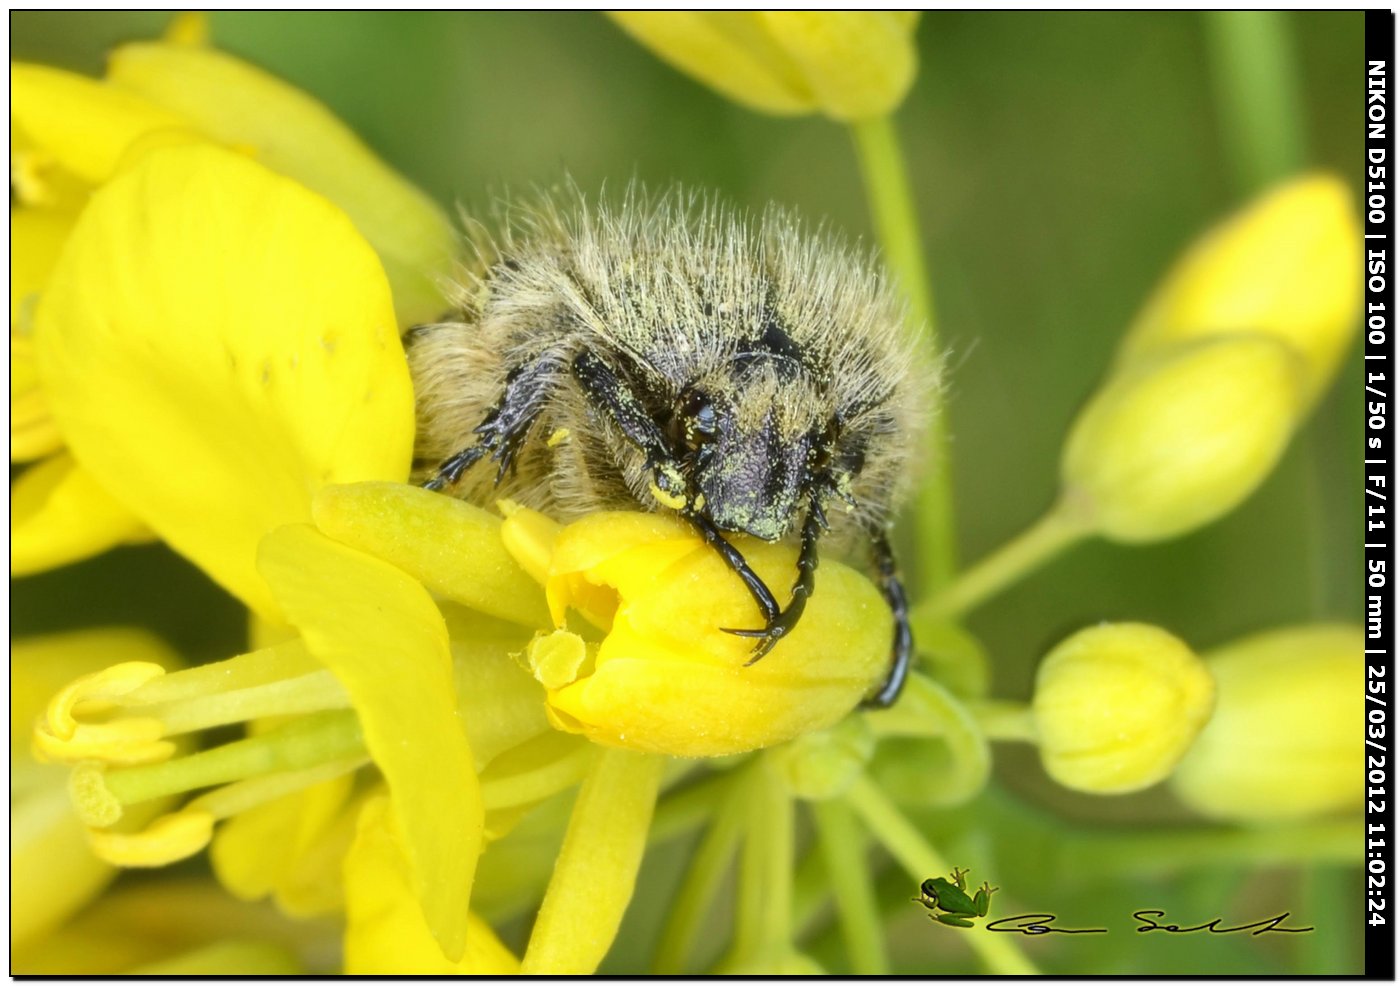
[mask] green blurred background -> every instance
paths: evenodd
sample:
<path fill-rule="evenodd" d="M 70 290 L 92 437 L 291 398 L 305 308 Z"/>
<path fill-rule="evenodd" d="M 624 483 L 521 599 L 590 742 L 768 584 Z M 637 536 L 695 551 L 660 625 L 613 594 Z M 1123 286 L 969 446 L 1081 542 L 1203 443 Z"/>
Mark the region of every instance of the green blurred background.
<path fill-rule="evenodd" d="M 973 562 L 1035 519 L 1054 497 L 1060 439 L 1105 370 L 1119 335 L 1180 249 L 1249 197 L 1231 162 L 1204 19 L 1196 13 L 955 13 L 925 14 L 920 26 L 921 74 L 897 118 L 910 164 L 951 378 L 948 407 L 961 558 Z M 213 13 L 213 41 L 320 97 L 394 166 L 446 205 L 481 206 L 502 190 L 572 175 L 585 190 L 640 179 L 711 188 L 748 207 L 776 200 L 867 240 L 872 232 L 849 135 L 820 118 L 778 119 L 748 113 L 666 67 L 600 15 L 584 13 Z M 1265 627 L 1322 619 L 1360 623 L 1360 358 L 1353 358 L 1266 485 L 1229 517 L 1177 542 L 1137 549 L 1086 543 L 978 611 L 969 622 L 994 657 L 994 693 L 1026 699 L 1036 659 L 1071 630 L 1104 619 L 1159 623 L 1201 650 Z M 1029 750 L 998 749 L 999 786 L 969 808 L 926 820 L 930 831 L 978 856 L 1003 845 L 998 880 L 1025 910 L 1058 904 L 1066 922 L 1090 926 L 1112 914 L 1120 934 L 1029 945 L 1048 969 L 1070 972 L 1360 972 L 1360 877 L 1351 872 L 1166 864 L 1141 877 L 1102 880 L 1072 873 L 1074 839 L 1148 823 L 1190 824 L 1163 792 L 1107 800 L 1071 795 L 1046 782 Z M 160 548 L 143 546 L 12 584 L 14 634 L 141 620 L 157 628 L 194 662 L 230 655 L 244 643 L 241 610 L 192 567 Z M 1356 181 L 1361 165 L 1363 14 L 1296 11 L 1283 17 L 1301 101 L 1307 162 Z M 160 33 L 168 14 L 12 12 L 11 56 L 98 74 L 111 45 Z M 1288 939 L 1135 936 L 1122 916 L 1133 908 L 1177 905 L 1186 914 L 1266 917 L 1289 907 L 1319 932 Z M 891 941 L 901 972 L 951 972 L 974 967 L 943 929 L 932 929 L 893 879 Z"/>

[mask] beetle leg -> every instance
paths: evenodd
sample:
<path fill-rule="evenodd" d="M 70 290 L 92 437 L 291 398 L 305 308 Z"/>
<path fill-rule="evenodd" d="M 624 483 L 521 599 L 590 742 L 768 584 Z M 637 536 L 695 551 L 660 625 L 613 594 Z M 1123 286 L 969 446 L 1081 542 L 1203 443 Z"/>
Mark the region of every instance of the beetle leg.
<path fill-rule="evenodd" d="M 648 467 L 662 493 L 684 499 L 687 493 L 677 458 L 672 454 L 663 434 L 626 382 L 618 376 L 609 365 L 591 352 L 583 351 L 574 357 L 572 364 L 574 375 L 594 405 L 604 411 L 615 421 L 626 437 L 646 455 Z M 771 591 L 739 552 L 707 517 L 694 511 L 687 503 L 679 512 L 740 578 L 769 623 L 779 619 L 780 609 Z"/>
<path fill-rule="evenodd" d="M 903 587 L 898 575 L 892 551 L 883 531 L 873 534 L 874 555 L 882 592 L 893 613 L 895 625 L 892 644 L 890 668 L 885 681 L 876 692 L 866 698 L 863 703 L 868 708 L 886 708 L 894 704 L 902 690 L 909 671 L 912 656 L 913 644 L 908 618 L 908 606 Z"/>
<path fill-rule="evenodd" d="M 482 422 L 475 430 L 476 442 L 444 460 L 433 477 L 423 484 L 425 489 L 442 490 L 456 484 L 464 472 L 488 454 L 499 462 L 495 481 L 499 484 L 513 464 L 515 456 L 547 399 L 551 390 L 549 378 L 558 373 L 561 364 L 557 352 L 549 351 L 517 367 L 508 374 L 501 398 L 489 409 Z"/>
<path fill-rule="evenodd" d="M 797 577 L 792 587 L 790 601 L 781 612 L 765 612 L 765 628 L 752 630 L 725 628 L 725 632 L 758 640 L 754 653 L 744 666 L 750 666 L 767 654 L 775 644 L 796 627 L 815 588 L 815 574 L 818 563 L 817 544 L 822 532 L 827 528 L 826 519 L 816 495 L 812 499 L 802 528 L 800 552 L 797 561 Z"/>
<path fill-rule="evenodd" d="M 728 567 L 739 576 L 764 615 L 765 621 L 776 620 L 781 613 L 775 598 L 764 582 L 751 568 L 740 552 L 730 544 L 708 518 L 692 512 L 682 514 L 709 545 L 717 551 Z M 728 630 L 724 632 L 747 635 L 756 631 L 740 631 Z"/>
<path fill-rule="evenodd" d="M 574 376 L 593 405 L 608 414 L 628 439 L 646 455 L 648 467 L 654 472 L 679 473 L 676 458 L 671 452 L 661 430 L 628 384 L 603 360 L 590 351 L 584 350 L 575 355 L 571 365 Z M 686 490 L 667 490 L 683 496 Z"/>

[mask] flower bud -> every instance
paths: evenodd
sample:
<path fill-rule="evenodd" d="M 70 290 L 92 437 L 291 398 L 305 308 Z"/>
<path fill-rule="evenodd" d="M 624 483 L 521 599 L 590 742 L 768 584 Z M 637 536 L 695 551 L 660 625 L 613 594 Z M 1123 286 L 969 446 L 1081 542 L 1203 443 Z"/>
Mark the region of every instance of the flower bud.
<path fill-rule="evenodd" d="M 1032 704 L 1043 764 L 1052 778 L 1071 789 L 1100 794 L 1125 793 L 1145 788 L 1168 776 L 1210 716 L 1215 685 L 1203 664 L 1182 641 L 1158 628 L 1143 624 L 1102 624 L 1074 634 L 1053 649 L 1040 665 Z"/>
<path fill-rule="evenodd" d="M 1363 792 L 1362 778 L 1364 697 L 1363 642 L 1360 628 L 1339 625 L 1311 625 L 1258 634 L 1214 652 L 1206 660 L 1218 686 L 1218 709 L 1171 781 L 1174 792 L 1195 810 L 1210 817 L 1239 821 L 1271 821 L 1298 818 L 1360 806 Z"/>
<path fill-rule="evenodd" d="M 772 754 L 779 773 L 794 796 L 813 801 L 828 800 L 845 792 L 868 764 L 875 749 L 876 739 L 865 717 L 849 716 L 830 729 L 804 734 Z"/>
<path fill-rule="evenodd" d="M 1093 397 L 1074 424 L 1062 455 L 1061 471 L 1067 504 L 1099 533 L 1113 540 L 1130 543 L 1152 542 L 1182 534 L 1218 518 L 1239 504 L 1260 484 L 1282 454 L 1301 410 L 1301 360 L 1288 346 L 1262 335 L 1240 335 L 1182 342 L 1120 372 Z"/>
<path fill-rule="evenodd" d="M 1330 380 L 1359 321 L 1362 299 L 1360 279 L 1362 239 L 1356 212 L 1345 184 L 1333 176 L 1313 173 L 1276 186 L 1231 219 L 1206 234 L 1184 256 L 1151 297 L 1125 338 L 1119 354 L 1120 368 L 1182 340 L 1239 333 L 1265 334 L 1294 348 L 1305 360 L 1305 391 L 1309 405 Z"/>
<path fill-rule="evenodd" d="M 916 12 L 822 12 L 798 11 L 691 12 L 612 12 L 609 16 L 631 36 L 674 67 L 738 103 L 762 112 L 791 115 L 819 112 L 845 122 L 884 116 L 893 110 L 903 98 L 917 73 L 917 55 L 912 40 L 918 17 Z"/>
<path fill-rule="evenodd" d="M 870 580 L 835 561 L 823 560 L 814 592 L 797 627 L 760 660 L 750 665 L 753 642 L 722 631 L 724 627 L 761 627 L 762 617 L 741 580 L 693 530 L 672 517 L 637 513 L 594 513 L 555 534 L 530 521 L 536 513 L 519 507 L 506 519 L 501 535 L 509 550 L 528 555 L 535 549 L 521 546 L 540 530 L 553 545 L 545 591 L 556 622 L 562 624 L 566 609 L 575 610 L 607 631 L 597 648 L 569 647 L 564 631 L 536 638 L 526 662 L 545 680 L 550 719 L 557 728 L 582 734 L 599 743 L 679 756 L 719 756 L 767 747 L 834 724 L 848 714 L 886 671 L 892 631 L 890 610 Z M 740 537 L 732 540 L 769 587 L 786 587 L 795 576 L 796 547 Z"/>

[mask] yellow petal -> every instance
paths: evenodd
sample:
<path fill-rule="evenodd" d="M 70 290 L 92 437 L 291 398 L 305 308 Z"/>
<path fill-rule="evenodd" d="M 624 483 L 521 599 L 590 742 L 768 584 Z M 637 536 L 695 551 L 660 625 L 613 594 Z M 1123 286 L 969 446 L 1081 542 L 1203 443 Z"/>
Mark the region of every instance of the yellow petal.
<path fill-rule="evenodd" d="M 310 651 L 341 679 L 361 720 L 367 747 L 388 783 L 413 874 L 413 885 L 428 924 L 449 960 L 460 959 L 466 946 L 467 902 L 482 838 L 483 810 L 479 786 L 467 737 L 458 719 L 447 633 L 442 618 L 424 588 L 397 568 L 328 539 L 308 526 L 290 526 L 269 534 L 259 551 L 259 567 Z"/>
<path fill-rule="evenodd" d="M 796 629 L 759 662 L 745 668 L 753 645 L 720 629 L 759 626 L 760 612 L 738 578 L 692 530 L 675 518 L 646 514 L 596 513 L 568 527 L 558 536 L 548 589 L 554 608 L 581 601 L 596 610 L 610 593 L 618 599 L 610 628 L 587 675 L 548 694 L 557 727 L 582 733 L 601 743 L 681 756 L 714 756 L 749 751 L 832 725 L 851 710 L 887 670 L 893 620 L 888 607 L 869 579 L 834 561 L 822 560 L 815 593 Z M 768 585 L 782 588 L 795 578 L 796 547 L 740 538 L 734 541 Z"/>
<path fill-rule="evenodd" d="M 100 483 L 172 545 L 258 612 L 276 619 L 277 611 L 253 564 L 258 539 L 277 525 L 308 520 L 314 490 L 334 482 L 407 477 L 414 428 L 411 387 L 381 266 L 345 216 L 331 204 L 236 154 L 209 147 L 157 149 L 94 196 L 53 274 L 37 315 L 36 353 L 46 397 L 75 455 Z"/>
<path fill-rule="evenodd" d="M 605 750 L 597 757 L 579 793 L 545 898 L 541 905 L 522 964 L 522 973 L 532 975 L 586 975 L 594 973 L 611 945 L 631 897 L 646 842 L 663 763 L 662 759 L 619 750 Z"/>
<path fill-rule="evenodd" d="M 11 332 L 10 392 L 10 462 L 31 462 L 47 457 L 63 448 L 63 438 L 51 416 L 48 404 L 42 392 L 28 339 Z"/>
<path fill-rule="evenodd" d="M 318 492 L 312 507 L 316 525 L 330 537 L 376 556 L 411 574 L 435 593 L 482 612 L 533 627 L 544 625 L 547 616 L 539 586 L 522 571 L 502 544 L 500 520 L 483 509 L 449 496 L 398 483 L 366 483 L 331 487 Z"/>
<path fill-rule="evenodd" d="M 899 13 L 873 11 L 769 11 L 757 13 L 800 70 L 819 107 L 828 116 L 845 122 L 880 117 L 892 112 L 904 98 L 917 73 L 917 55 L 912 41 L 914 24 Z"/>
<path fill-rule="evenodd" d="M 699 12 L 613 11 L 608 14 L 628 34 L 672 66 L 706 84 L 728 98 L 756 110 L 783 115 L 813 112 L 817 105 L 798 68 L 753 12 Z"/>
<path fill-rule="evenodd" d="M 10 284 L 11 300 L 10 323 L 12 333 L 27 334 L 32 313 L 28 314 L 47 279 L 76 220 L 75 213 L 61 210 L 16 207 L 10 213 L 11 254 L 10 259 Z"/>
<path fill-rule="evenodd" d="M 200 11 L 186 11 L 175 15 L 161 36 L 164 41 L 173 45 L 204 46 L 209 43 L 211 34 L 208 15 Z"/>
<path fill-rule="evenodd" d="M 1206 816 L 1236 821 L 1259 822 L 1288 820 L 1361 807 L 1364 791 L 1363 777 L 1357 767 L 1363 760 L 1365 736 L 1358 727 L 1366 713 L 1363 633 L 1359 627 L 1323 624 L 1270 631 L 1230 644 L 1206 657 L 1218 689 L 1217 711 L 1172 778 L 1171 787 L 1182 800 Z"/>
<path fill-rule="evenodd" d="M 88 471 L 77 465 L 66 452 L 30 466 L 15 482 L 11 490 L 11 571 L 14 576 L 28 575 L 93 556 L 121 544 L 150 540 L 150 530 L 109 494 Z"/>
<path fill-rule="evenodd" d="M 221 883 L 240 899 L 255 900 L 274 892 L 286 882 L 294 879 L 303 860 L 334 823 L 353 787 L 353 774 L 346 774 L 236 814 L 220 827 L 214 838 L 210 853 L 211 863 Z"/>
<path fill-rule="evenodd" d="M 131 143 L 143 134 L 158 129 L 185 127 L 185 120 L 178 114 L 129 92 L 124 92 L 82 76 L 45 66 L 11 63 L 11 119 L 35 148 L 53 158 L 62 168 L 95 185 L 110 178 Z"/>
<path fill-rule="evenodd" d="M 345 862 L 346 907 L 345 972 L 351 975 L 506 975 L 519 973 L 519 962 L 503 945 L 489 926 L 474 913 L 467 916 L 466 951 L 456 962 L 445 959 L 425 923 L 411 889 L 411 879 L 399 831 L 387 797 L 371 798 L 361 811 L 357 836 Z"/>
<path fill-rule="evenodd" d="M 99 859 L 88 846 L 87 831 L 72 810 L 66 786 L 59 783 L 10 805 L 10 947 L 20 949 L 54 928 L 94 896 L 111 880 L 117 870 L 110 864 Z"/>
<path fill-rule="evenodd" d="M 10 381 L 11 432 L 11 461 L 31 461 L 48 455 L 62 447 L 62 438 L 52 420 L 41 390 L 29 338 L 38 297 L 75 222 L 75 215 L 67 211 L 18 207 L 10 211 L 11 247 L 10 276 L 11 307 L 10 322 L 11 358 Z"/>
<path fill-rule="evenodd" d="M 1307 403 L 1311 404 L 1330 381 L 1360 323 L 1362 300 L 1362 239 L 1359 218 L 1348 187 L 1337 177 L 1316 173 L 1278 185 L 1196 243 L 1154 293 L 1126 337 L 1119 355 L 1120 365 L 1133 362 L 1183 339 L 1239 333 L 1262 333 L 1294 347 L 1305 359 Z"/>
<path fill-rule="evenodd" d="M 380 160 L 340 121 L 312 97 L 240 60 L 207 47 L 138 42 L 118 48 L 109 59 L 108 80 L 115 89 L 132 93 L 189 121 L 202 132 L 228 145 L 253 147 L 262 163 L 330 199 L 344 210 L 379 255 L 391 284 L 401 325 L 437 319 L 447 307 L 435 280 L 447 272 L 454 240 L 450 225 L 436 205 Z"/>
<path fill-rule="evenodd" d="M 631 36 L 673 66 L 737 102 L 759 111 L 784 115 L 820 111 L 838 120 L 849 121 L 882 116 L 893 110 L 904 97 L 918 68 L 912 38 L 918 17 L 896 12 L 674 12 L 614 11 L 608 15 Z"/>

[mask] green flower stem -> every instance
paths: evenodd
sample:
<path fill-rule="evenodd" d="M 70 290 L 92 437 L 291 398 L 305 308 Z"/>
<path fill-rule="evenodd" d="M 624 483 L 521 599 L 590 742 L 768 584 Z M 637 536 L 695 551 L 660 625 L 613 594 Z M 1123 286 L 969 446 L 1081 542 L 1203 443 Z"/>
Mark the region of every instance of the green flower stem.
<path fill-rule="evenodd" d="M 961 615 L 1046 563 L 1070 545 L 1085 537 L 1091 530 L 1090 525 L 1062 504 L 1050 511 L 1036 523 L 964 573 L 948 588 L 915 607 L 911 617 L 916 626 L 922 622 L 941 621 Z"/>
<path fill-rule="evenodd" d="M 926 328 L 930 350 L 939 353 L 937 326 L 917 217 L 902 152 L 892 118 L 885 117 L 853 123 L 851 127 L 874 224 L 887 264 L 908 300 L 911 319 Z M 957 563 L 947 435 L 946 411 L 935 416 L 927 438 L 929 471 L 919 493 L 915 508 L 919 556 L 924 566 L 923 573 L 930 591 L 936 591 L 952 579 Z"/>
<path fill-rule="evenodd" d="M 917 218 L 902 152 L 892 118 L 888 116 L 854 123 L 851 127 L 857 150 L 876 231 L 884 250 L 886 262 L 896 277 L 908 300 L 912 317 L 928 329 L 931 344 L 937 342 L 936 324 Z"/>
<path fill-rule="evenodd" d="M 733 860 L 747 813 L 744 778 L 734 774 L 721 775 L 727 783 L 728 789 L 711 825 L 697 848 L 688 871 L 673 903 L 660 939 L 653 970 L 660 975 L 676 975 L 685 972 L 700 933 L 702 922 L 712 905 L 719 887 Z"/>
<path fill-rule="evenodd" d="M 1097 873 L 1116 879 L 1131 877 L 1169 875 L 1186 868 L 1228 865 L 1244 867 L 1293 866 L 1305 863 L 1348 865 L 1359 863 L 1363 839 L 1361 821 L 1350 819 L 1331 819 L 1257 828 L 1216 827 L 1117 834 L 1096 832 L 1092 836 L 1065 834 L 1057 860 L 1067 878 Z"/>
<path fill-rule="evenodd" d="M 764 758 L 747 779 L 747 813 L 744 846 L 740 868 L 735 943 L 729 964 L 755 965 L 776 968 L 790 950 L 795 809 L 791 795 L 768 759 Z"/>
<path fill-rule="evenodd" d="M 930 877 L 951 872 L 952 868 L 899 811 L 874 782 L 862 774 L 846 795 L 846 800 L 871 833 L 895 858 L 915 884 Z M 1039 971 L 1005 935 L 972 934 L 965 939 L 994 975 L 1036 975 Z"/>
<path fill-rule="evenodd" d="M 1302 168 L 1306 159 L 1300 86 L 1289 38 L 1288 12 L 1263 10 L 1209 11 L 1203 13 L 1221 115 L 1222 129 L 1240 190 L 1251 193 Z"/>
<path fill-rule="evenodd" d="M 804 938 L 811 932 L 819 917 L 825 918 L 824 908 L 831 892 L 826 862 L 819 850 L 811 849 L 804 853 L 796 868 L 793 890 L 793 930 L 795 939 Z"/>
<path fill-rule="evenodd" d="M 743 775 L 743 769 L 732 771 L 714 772 L 680 791 L 666 796 L 658 803 L 648 835 L 648 845 L 656 845 L 684 835 L 705 825 L 715 812 L 715 807 L 736 780 Z"/>
<path fill-rule="evenodd" d="M 333 711 L 305 717 L 265 734 L 165 762 L 107 770 L 103 777 L 107 790 L 123 804 L 128 805 L 159 797 L 283 771 L 301 770 L 329 762 L 363 756 L 365 751 L 359 720 L 353 711 Z"/>
<path fill-rule="evenodd" d="M 971 702 L 968 706 L 986 739 L 997 741 L 1019 741 L 1035 743 L 1038 739 L 1032 708 L 1024 704 L 1006 701 Z"/>
<path fill-rule="evenodd" d="M 847 805 L 837 800 L 812 803 L 812 810 L 840 921 L 844 941 L 856 975 L 887 975 L 890 971 L 880 913 L 871 884 L 869 862 L 865 855 L 866 841 Z"/>

